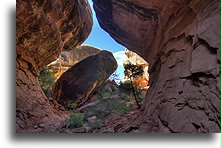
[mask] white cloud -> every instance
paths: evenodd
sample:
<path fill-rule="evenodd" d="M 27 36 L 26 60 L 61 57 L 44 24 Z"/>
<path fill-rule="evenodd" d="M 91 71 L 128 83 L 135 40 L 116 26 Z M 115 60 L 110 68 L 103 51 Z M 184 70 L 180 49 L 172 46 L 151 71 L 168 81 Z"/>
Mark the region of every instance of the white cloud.
<path fill-rule="evenodd" d="M 118 56 L 125 55 L 125 51 L 121 51 L 113 53 L 114 56 Z"/>
<path fill-rule="evenodd" d="M 113 53 L 114 56 L 117 61 L 118 65 L 123 65 L 124 61 L 126 58 L 125 52 L 124 51 L 121 51 Z"/>

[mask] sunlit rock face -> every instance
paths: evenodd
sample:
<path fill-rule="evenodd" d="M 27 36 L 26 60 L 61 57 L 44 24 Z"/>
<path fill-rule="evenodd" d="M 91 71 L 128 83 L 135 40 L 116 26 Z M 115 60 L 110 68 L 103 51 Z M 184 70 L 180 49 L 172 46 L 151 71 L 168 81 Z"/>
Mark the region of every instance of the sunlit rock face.
<path fill-rule="evenodd" d="M 77 1 L 67 0 L 60 0 L 52 1 L 48 0 L 40 1 L 17 0 L 16 9 L 16 86 L 16 132 L 29 132 L 50 131 L 60 123 L 53 120 L 58 119 L 63 117 L 58 104 L 54 100 L 49 101 L 44 94 L 39 85 L 37 77 L 42 68 L 58 58 L 59 55 L 62 50 L 68 50 L 76 47 L 82 43 L 88 36 L 91 30 L 93 22 L 90 6 L 86 0 Z"/>
<path fill-rule="evenodd" d="M 52 94 L 52 98 L 67 108 L 73 103 L 77 103 L 79 107 L 84 104 L 89 100 L 91 96 L 97 89 L 102 83 L 104 83 L 117 68 L 117 63 L 111 52 L 105 50 L 101 50 L 101 51 L 82 60 L 73 66 L 61 75 L 61 76 L 56 82 L 53 87 Z"/>
<path fill-rule="evenodd" d="M 66 71 L 72 66 L 77 63 L 81 60 L 85 58 L 94 54 L 95 54 L 100 51 L 100 49 L 90 46 L 86 45 L 82 45 L 69 51 L 62 51 L 58 59 L 54 61 L 47 66 L 49 69 L 57 79 Z"/>
<path fill-rule="evenodd" d="M 148 71 L 148 63 L 141 57 L 135 53 L 127 49 L 125 51 L 126 58 L 125 56 L 124 63 L 125 64 L 131 64 L 139 66 L 142 66 L 143 67 L 143 71 L 144 71 L 142 76 L 136 77 L 138 78 L 133 79 L 134 85 L 136 87 L 142 89 L 147 89 L 148 87 L 149 76 Z M 126 76 L 125 79 L 128 79 Z"/>
<path fill-rule="evenodd" d="M 201 132 L 220 132 L 220 100 L 219 96 L 220 92 L 219 79 L 219 66 L 220 62 L 219 55 L 219 0 L 165 0 L 163 1 L 151 0 L 94 0 L 94 8 L 101 27 L 106 31 L 118 42 L 143 57 L 149 64 L 149 69 L 150 79 L 149 83 L 150 87 L 147 93 L 146 100 L 139 114 L 139 117 L 135 117 L 135 120 L 130 122 L 125 128 L 131 128 L 130 132 L 141 132 L 158 132 L 162 133 L 179 132 L 183 133 L 188 132 L 194 133 Z"/>
<path fill-rule="evenodd" d="M 148 66 L 148 64 L 144 59 L 134 52 L 133 52 L 128 49 L 126 49 L 125 52 L 126 57 L 125 62 L 129 62 L 133 64 L 140 65 Z"/>

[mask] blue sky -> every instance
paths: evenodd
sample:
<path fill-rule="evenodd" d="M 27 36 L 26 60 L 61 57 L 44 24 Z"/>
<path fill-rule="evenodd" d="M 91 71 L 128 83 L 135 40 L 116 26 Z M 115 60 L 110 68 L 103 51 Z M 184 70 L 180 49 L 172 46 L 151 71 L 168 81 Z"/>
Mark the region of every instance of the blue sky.
<path fill-rule="evenodd" d="M 93 4 L 92 0 L 88 0 L 88 1 L 90 4 L 92 9 L 94 25 L 93 26 L 92 31 L 88 38 L 87 39 L 83 44 L 89 45 L 95 47 L 102 49 L 104 49 L 112 52 L 118 63 L 118 66 L 117 73 L 120 74 L 120 78 L 123 79 L 123 71 L 124 69 L 122 64 L 124 56 L 125 56 L 124 53 L 125 47 L 117 43 L 114 39 L 110 37 L 108 33 L 103 30 L 99 25 L 93 8 Z"/>

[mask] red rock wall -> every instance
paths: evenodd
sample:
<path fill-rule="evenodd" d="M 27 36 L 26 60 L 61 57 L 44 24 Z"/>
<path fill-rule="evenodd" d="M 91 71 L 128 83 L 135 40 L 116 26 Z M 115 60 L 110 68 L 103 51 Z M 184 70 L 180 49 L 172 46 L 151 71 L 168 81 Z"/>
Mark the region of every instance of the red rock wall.
<path fill-rule="evenodd" d="M 50 102 L 46 97 L 40 87 L 37 78 L 39 71 L 48 64 L 58 58 L 61 50 L 68 50 L 81 44 L 88 36 L 91 30 L 93 24 L 91 10 L 87 1 L 85 0 L 81 1 L 63 0 L 46 0 L 44 1 L 40 0 L 36 1 L 22 0 L 17 0 L 16 7 L 16 54 L 17 52 L 16 61 L 16 132 L 37 132 L 51 129 L 56 127 L 58 123 L 52 121 L 63 117 L 58 105 L 55 101 Z"/>
<path fill-rule="evenodd" d="M 147 93 L 146 98 L 140 113 L 131 124 L 137 132 L 158 132 L 162 133 L 179 132 L 219 132 L 220 126 L 220 102 L 219 93 L 220 88 L 219 83 L 219 65 L 220 61 L 219 56 L 219 0 L 167 0 L 163 1 L 149 0 L 93 0 L 96 13 L 101 27 L 111 35 L 115 40 L 141 56 L 149 63 L 149 69 L 150 79 L 149 83 L 150 87 Z"/>

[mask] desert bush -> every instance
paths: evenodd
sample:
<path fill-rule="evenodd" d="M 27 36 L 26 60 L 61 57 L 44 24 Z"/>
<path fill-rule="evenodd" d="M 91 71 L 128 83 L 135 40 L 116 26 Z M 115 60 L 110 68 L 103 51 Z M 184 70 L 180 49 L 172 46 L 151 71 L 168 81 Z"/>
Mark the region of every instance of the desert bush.
<path fill-rule="evenodd" d="M 95 116 L 99 119 L 101 120 L 105 120 L 111 113 L 115 111 L 115 110 L 119 105 L 119 101 L 117 99 L 113 98 L 108 98 L 100 100 L 97 104 L 88 108 L 83 111 L 85 115 L 85 118 L 87 118 L 91 116 Z"/>
<path fill-rule="evenodd" d="M 77 108 L 78 104 L 76 103 L 72 103 L 70 106 L 70 108 L 74 110 L 75 109 Z"/>
<path fill-rule="evenodd" d="M 91 116 L 95 116 L 101 120 L 105 120 L 108 116 L 110 113 L 109 112 L 105 112 L 101 110 L 92 108 L 88 109 L 84 111 L 85 117 L 86 118 L 87 118 Z"/>
<path fill-rule="evenodd" d="M 51 90 L 54 83 L 56 79 L 53 75 L 52 72 L 45 67 L 44 67 L 40 73 L 40 75 L 38 77 L 40 85 L 43 91 L 47 97 L 50 97 L 51 93 Z"/>
<path fill-rule="evenodd" d="M 121 114 L 122 114 L 128 111 L 128 107 L 127 107 L 125 102 L 120 103 L 119 105 L 115 110 L 116 113 Z"/>
<path fill-rule="evenodd" d="M 67 126 L 70 127 L 79 128 L 77 127 L 82 127 L 83 126 L 83 122 L 84 118 L 83 116 L 73 114 L 69 114 L 69 116 L 66 122 L 67 122 Z"/>
<path fill-rule="evenodd" d="M 100 120 L 96 120 L 94 121 L 88 122 L 87 126 L 88 124 L 88 128 L 89 127 L 92 129 L 96 129 L 101 127 L 101 121 Z"/>

